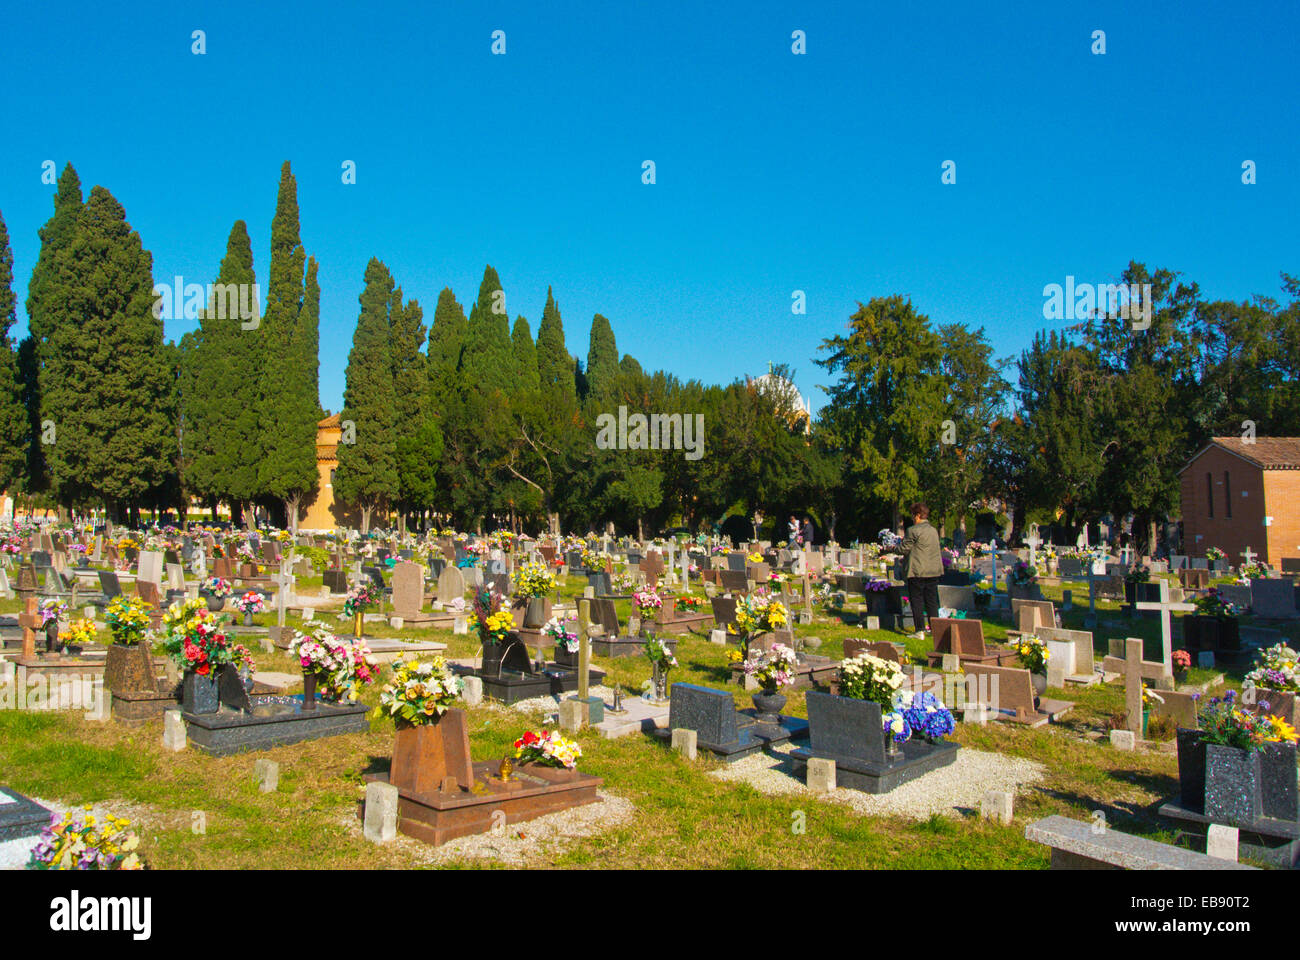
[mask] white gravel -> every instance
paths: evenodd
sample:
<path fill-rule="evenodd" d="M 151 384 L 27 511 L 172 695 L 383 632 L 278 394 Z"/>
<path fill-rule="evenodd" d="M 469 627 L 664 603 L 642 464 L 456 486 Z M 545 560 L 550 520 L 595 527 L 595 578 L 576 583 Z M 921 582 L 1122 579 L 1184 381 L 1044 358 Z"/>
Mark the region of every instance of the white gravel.
<path fill-rule="evenodd" d="M 548 722 L 557 722 L 559 703 L 571 696 L 576 696 L 576 691 L 558 696 L 551 695 L 524 700 L 511 704 L 508 708 L 517 711 L 527 713 L 544 713 Z M 603 698 L 607 705 L 613 702 L 613 689 L 600 685 L 589 687 L 588 696 Z"/>
<path fill-rule="evenodd" d="M 990 790 L 1017 792 L 1018 788 L 1039 781 L 1045 773 L 1045 766 L 1032 761 L 961 747 L 953 763 L 907 783 L 886 794 L 876 795 L 841 787 L 829 794 L 812 792 L 794 774 L 794 761 L 783 755 L 753 754 L 710 774 L 719 779 L 748 783 L 760 792 L 771 795 L 801 795 L 845 803 L 861 814 L 924 820 L 935 814 L 951 816 L 978 811 L 984 794 Z"/>

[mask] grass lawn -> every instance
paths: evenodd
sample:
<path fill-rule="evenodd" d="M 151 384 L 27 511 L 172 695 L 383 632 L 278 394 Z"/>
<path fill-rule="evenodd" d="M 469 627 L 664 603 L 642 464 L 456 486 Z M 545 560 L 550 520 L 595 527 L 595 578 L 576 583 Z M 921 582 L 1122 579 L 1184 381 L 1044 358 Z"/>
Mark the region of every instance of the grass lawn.
<path fill-rule="evenodd" d="M 1175 831 L 1157 821 L 1154 808 L 1177 790 L 1177 763 L 1173 752 L 1120 752 L 1087 738 L 1124 709 L 1122 685 L 1050 691 L 1049 696 L 1078 702 L 1063 724 L 1029 731 L 1004 724 L 959 726 L 953 739 L 964 746 L 1028 758 L 1047 767 L 1045 779 L 1022 790 L 1015 803 L 1015 823 L 1006 827 L 960 815 L 920 820 L 860 816 L 844 804 L 808 797 L 767 796 L 748 786 L 707 776 L 721 764 L 709 758 L 688 762 L 648 737 L 637 735 L 611 741 L 585 731 L 578 738 L 585 754 L 579 768 L 605 778 L 605 791 L 630 800 L 636 809 L 629 822 L 540 851 L 534 865 L 636 868 L 1044 868 L 1049 851 L 1023 838 L 1026 823 L 1055 812 L 1086 821 L 1099 809 L 1116 829 L 1172 842 Z M 394 736 L 390 722 L 375 719 L 368 734 L 353 734 L 226 758 L 163 750 L 161 719 L 138 727 L 88 721 L 79 713 L 22 713 L 0 712 L 0 782 L 30 796 L 66 803 L 104 803 L 134 818 L 145 834 L 144 855 L 157 868 L 391 868 L 417 865 L 407 847 L 372 845 L 363 839 L 355 816 L 365 773 L 387 769 Z M 540 726 L 541 718 L 487 703 L 468 709 L 473 754 L 478 761 L 503 757 L 524 728 Z M 730 681 L 725 648 L 708 643 L 707 635 L 682 636 L 671 680 L 723 687 Z M 896 633 L 860 629 L 854 615 L 819 611 L 814 625 L 797 628 L 799 635 L 822 637 L 819 653 L 839 658 L 846 636 L 900 639 Z M 1100 604 L 1096 646 L 1101 656 L 1108 636 L 1140 636 L 1159 642 L 1159 621 L 1123 621 L 1117 604 Z M 645 659 L 595 660 L 609 685 L 621 684 L 628 697 L 636 696 L 651 672 Z M 443 630 L 392 629 L 376 623 L 370 628 L 379 635 L 442 640 L 449 656 L 474 656 L 478 641 Z M 262 795 L 253 778 L 253 761 L 264 756 L 281 763 L 279 790 Z M 260 670 L 296 672 L 286 654 L 254 652 Z M 1087 596 L 1063 617 L 1066 627 L 1082 628 Z M 806 717 L 803 693 L 790 693 L 786 712 Z M 985 636 L 1001 640 L 1007 625 L 986 619 Z M 574 577 L 561 586 L 565 596 L 580 595 L 585 581 Z M 909 654 L 923 656 L 930 641 L 907 640 Z M 299 581 L 300 592 L 312 593 L 320 578 Z M 733 684 L 739 706 L 748 706 L 748 695 Z M 1212 672 L 1194 670 L 1190 680 L 1200 682 Z M 462 861 L 465 866 L 492 866 L 478 858 Z M 378 692 L 372 686 L 363 699 L 374 705 Z M 1048 598 L 1059 600 L 1060 588 L 1046 587 Z M 0 612 L 17 611 L 13 601 L 0 604 Z M 795 831 L 799 810 L 807 829 Z"/>

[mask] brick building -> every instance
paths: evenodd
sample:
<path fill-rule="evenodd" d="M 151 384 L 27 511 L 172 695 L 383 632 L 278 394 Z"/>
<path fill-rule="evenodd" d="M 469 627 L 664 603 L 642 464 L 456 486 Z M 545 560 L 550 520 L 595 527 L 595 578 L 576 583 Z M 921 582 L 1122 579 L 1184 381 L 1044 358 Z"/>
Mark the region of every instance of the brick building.
<path fill-rule="evenodd" d="M 1240 437 L 1215 437 L 1191 459 L 1180 473 L 1184 549 L 1190 556 L 1203 556 L 1208 547 L 1222 548 L 1234 567 L 1244 562 L 1242 555 L 1247 548 L 1273 566 L 1278 566 L 1282 557 L 1300 557 L 1300 438 L 1260 437 L 1249 443 Z"/>
<path fill-rule="evenodd" d="M 299 521 L 299 529 L 326 531 L 345 526 L 360 527 L 360 512 L 335 502 L 333 490 L 333 482 L 338 463 L 337 453 L 342 433 L 340 415 L 336 413 L 318 422 L 316 447 L 319 483 L 316 497 L 306 508 Z"/>

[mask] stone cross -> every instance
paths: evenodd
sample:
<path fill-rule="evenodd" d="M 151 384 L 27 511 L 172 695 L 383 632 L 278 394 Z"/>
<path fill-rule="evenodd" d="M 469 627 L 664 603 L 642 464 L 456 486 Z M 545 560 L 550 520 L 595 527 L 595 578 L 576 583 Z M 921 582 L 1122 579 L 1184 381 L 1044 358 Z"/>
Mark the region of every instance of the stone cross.
<path fill-rule="evenodd" d="M 1165 676 L 1172 676 L 1172 638 L 1171 613 L 1175 611 L 1182 612 L 1193 612 L 1198 608 L 1193 604 L 1172 602 L 1169 598 L 1169 583 L 1162 579 L 1159 583 L 1160 600 L 1156 602 L 1144 601 L 1135 604 L 1135 608 L 1141 610 L 1160 610 L 1161 624 L 1163 669 Z"/>
<path fill-rule="evenodd" d="M 289 595 L 296 578 L 281 571 L 272 578 L 278 587 L 276 594 L 277 625 L 282 629 L 286 624 L 286 613 L 289 602 Z"/>
<path fill-rule="evenodd" d="M 1108 574 L 1097 574 L 1090 563 L 1087 575 L 1082 577 L 1074 577 L 1070 579 L 1082 579 L 1087 581 L 1089 586 L 1089 613 L 1085 620 L 1085 627 L 1091 629 L 1096 626 L 1097 620 L 1095 605 L 1096 599 L 1096 583 L 1112 579 Z"/>
<path fill-rule="evenodd" d="M 28 661 L 36 658 L 36 646 L 35 631 L 42 626 L 43 618 L 39 612 L 37 599 L 30 595 L 26 598 L 24 611 L 18 618 L 19 624 L 22 628 L 22 658 Z"/>
<path fill-rule="evenodd" d="M 1239 555 L 1246 559 L 1247 564 L 1252 563 L 1255 557 L 1259 556 L 1259 554 L 1253 552 L 1248 544 L 1245 550 Z"/>
<path fill-rule="evenodd" d="M 588 701 L 589 691 L 590 640 L 589 636 L 590 618 L 590 600 L 580 599 L 578 603 L 578 621 L 579 659 L 578 666 L 579 670 L 577 696 L 580 702 L 584 703 Z"/>
<path fill-rule="evenodd" d="M 1126 727 L 1135 734 L 1135 739 L 1141 739 L 1142 721 L 1143 657 L 1143 643 L 1142 639 L 1128 638 L 1125 645 L 1126 653 L 1124 664 L 1126 716 Z"/>

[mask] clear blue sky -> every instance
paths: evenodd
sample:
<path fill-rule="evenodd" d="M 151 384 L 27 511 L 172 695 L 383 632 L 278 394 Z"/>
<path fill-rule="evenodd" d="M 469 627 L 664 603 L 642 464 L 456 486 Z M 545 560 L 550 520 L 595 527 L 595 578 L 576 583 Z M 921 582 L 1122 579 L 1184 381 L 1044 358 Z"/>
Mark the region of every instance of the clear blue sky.
<path fill-rule="evenodd" d="M 434 2 L 389 4 L 139 3 L 130 14 L 106 3 L 7 4 L 0 39 L 0 204 L 14 247 L 20 316 L 54 187 L 40 183 L 42 161 L 74 162 L 84 185 L 110 188 L 153 255 L 155 280 L 213 281 L 232 221 L 248 221 L 259 281 L 266 281 L 270 224 L 281 161 L 291 160 L 298 182 L 304 246 L 322 264 L 321 403 L 338 410 L 366 260 L 378 255 L 431 318 L 438 291 L 449 284 L 464 305 L 474 299 L 485 262 L 499 269 L 512 315 L 525 314 L 536 334 L 548 283 L 554 286 L 571 351 L 585 358 L 593 312 L 610 317 L 620 349 L 650 368 L 721 384 L 786 361 L 815 407 L 825 375 L 812 364 L 821 340 L 841 330 L 859 299 L 902 292 L 935 321 L 986 326 L 1000 355 L 1018 353 L 1041 327 L 1044 284 L 1114 279 L 1131 258 L 1182 271 L 1214 299 L 1279 293 L 1278 271 L 1300 272 L 1300 139 L 1295 62 L 1300 14 L 1296 3 L 891 4 Z M 491 31 L 506 31 L 507 54 L 490 55 Z M 791 315 L 791 291 L 807 292 L 807 315 Z M 792 30 L 807 31 L 807 55 L 791 54 Z M 957 162 L 957 185 L 940 184 L 942 161 Z M 1241 184 L 1241 161 L 1256 161 L 1258 184 Z M 191 54 L 192 30 L 206 30 L 207 55 Z M 1092 30 L 1106 31 L 1107 54 L 1090 54 Z M 341 184 L 342 161 L 357 162 L 358 184 Z M 657 184 L 641 184 L 642 161 L 657 163 Z M 168 323 L 171 340 L 194 323 Z"/>

